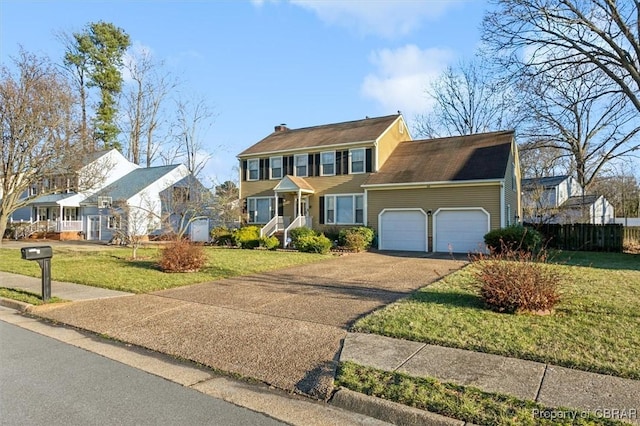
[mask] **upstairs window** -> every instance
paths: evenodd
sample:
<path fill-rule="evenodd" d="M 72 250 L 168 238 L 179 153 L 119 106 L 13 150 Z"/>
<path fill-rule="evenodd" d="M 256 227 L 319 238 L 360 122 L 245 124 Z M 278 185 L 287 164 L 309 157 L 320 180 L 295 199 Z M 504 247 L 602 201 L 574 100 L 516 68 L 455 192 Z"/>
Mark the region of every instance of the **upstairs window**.
<path fill-rule="evenodd" d="M 353 149 L 349 151 L 350 155 L 350 173 L 356 174 L 365 172 L 365 148 L 359 148 L 357 149 Z"/>
<path fill-rule="evenodd" d="M 260 179 L 259 178 L 259 160 L 257 159 L 247 160 L 248 175 L 247 179 L 251 181 Z"/>
<path fill-rule="evenodd" d="M 308 162 L 308 154 L 301 154 L 299 155 L 295 155 L 294 160 L 295 176 L 304 177 L 308 176 L 307 172 Z"/>
<path fill-rule="evenodd" d="M 330 152 L 325 152 L 321 153 L 321 176 L 330 176 L 335 175 L 335 150 Z"/>
<path fill-rule="evenodd" d="M 99 196 L 98 199 L 98 208 L 110 208 L 112 204 L 112 197 L 108 196 Z"/>
<path fill-rule="evenodd" d="M 283 158 L 281 156 L 277 157 L 270 157 L 269 161 L 270 167 L 270 178 L 273 179 L 281 179 L 283 176 L 283 170 L 282 166 L 283 162 Z"/>

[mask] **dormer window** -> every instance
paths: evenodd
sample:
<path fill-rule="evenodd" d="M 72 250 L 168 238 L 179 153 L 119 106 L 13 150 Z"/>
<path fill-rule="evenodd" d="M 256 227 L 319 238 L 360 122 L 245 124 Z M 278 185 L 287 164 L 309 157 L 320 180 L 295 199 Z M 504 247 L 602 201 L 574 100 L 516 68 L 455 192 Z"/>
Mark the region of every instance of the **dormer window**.
<path fill-rule="evenodd" d="M 330 152 L 325 152 L 321 153 L 321 176 L 330 176 L 335 175 L 335 150 Z"/>
<path fill-rule="evenodd" d="M 308 165 L 308 154 L 301 154 L 299 155 L 295 155 L 294 160 L 295 172 L 295 176 L 303 177 L 307 177 L 308 175 L 307 169 Z"/>
<path fill-rule="evenodd" d="M 364 173 L 365 171 L 365 148 L 359 148 L 357 149 L 353 149 L 349 151 L 350 157 L 350 168 L 349 172 L 353 174 Z"/>

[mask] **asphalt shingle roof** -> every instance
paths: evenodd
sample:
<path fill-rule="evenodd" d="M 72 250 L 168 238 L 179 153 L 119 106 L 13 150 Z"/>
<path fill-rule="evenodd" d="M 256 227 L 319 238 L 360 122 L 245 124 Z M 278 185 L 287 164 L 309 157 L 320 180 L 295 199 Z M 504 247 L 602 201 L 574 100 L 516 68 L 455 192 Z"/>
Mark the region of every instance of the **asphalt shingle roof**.
<path fill-rule="evenodd" d="M 459 181 L 472 180 L 497 179 L 504 178 L 511 150 L 511 145 L 514 135 L 513 130 L 426 140 L 407 141 L 399 144 L 378 172 L 370 175 L 364 185 Z"/>
<path fill-rule="evenodd" d="M 400 115 L 396 114 L 388 116 L 331 124 L 295 129 L 290 129 L 274 132 L 239 154 L 240 157 L 258 154 L 307 148 L 320 147 L 347 143 L 371 141 L 376 140 Z"/>
<path fill-rule="evenodd" d="M 534 189 L 540 187 L 547 189 L 552 188 L 558 185 L 562 182 L 569 178 L 569 175 L 561 175 L 557 176 L 553 176 L 536 178 L 532 178 L 522 179 L 522 188 L 526 190 L 527 189 Z"/>
<path fill-rule="evenodd" d="M 585 206 L 590 206 L 597 201 L 600 196 L 598 195 L 586 195 L 584 196 L 573 196 L 568 198 L 560 207 L 563 208 L 579 208 Z"/>

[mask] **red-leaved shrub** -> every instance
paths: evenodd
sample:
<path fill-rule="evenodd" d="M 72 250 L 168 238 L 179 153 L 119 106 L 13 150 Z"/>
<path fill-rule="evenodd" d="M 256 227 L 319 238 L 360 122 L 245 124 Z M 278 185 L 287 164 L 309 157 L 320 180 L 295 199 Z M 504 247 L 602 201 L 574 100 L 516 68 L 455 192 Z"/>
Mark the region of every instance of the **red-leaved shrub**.
<path fill-rule="evenodd" d="M 164 248 L 159 263 L 160 269 L 164 272 L 194 272 L 199 270 L 206 264 L 206 256 L 203 247 L 183 240 L 178 240 L 171 243 Z"/>
<path fill-rule="evenodd" d="M 547 263 L 546 253 L 543 251 L 535 255 L 529 252 L 514 250 L 503 246 L 501 253 L 495 253 L 491 256 L 478 255 L 473 258 L 474 264 L 474 274 L 478 284 L 480 296 L 488 307 L 494 311 L 513 313 L 528 312 L 545 313 L 550 311 L 560 299 L 560 294 L 558 287 L 561 280 L 560 274 Z"/>

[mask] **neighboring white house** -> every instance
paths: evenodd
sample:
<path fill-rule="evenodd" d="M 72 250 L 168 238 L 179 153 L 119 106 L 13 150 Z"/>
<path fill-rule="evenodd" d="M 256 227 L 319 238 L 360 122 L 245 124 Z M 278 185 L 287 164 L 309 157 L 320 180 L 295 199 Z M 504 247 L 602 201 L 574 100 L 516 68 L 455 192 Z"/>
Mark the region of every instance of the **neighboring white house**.
<path fill-rule="evenodd" d="M 602 195 L 588 194 L 583 195 L 577 182 L 573 177 L 566 175 L 526 179 L 522 179 L 522 197 L 524 217 L 524 222 L 537 223 L 582 223 L 605 224 L 614 222 L 614 208 Z"/>
<path fill-rule="evenodd" d="M 79 239 L 110 241 L 119 230 L 129 235 L 146 235 L 164 227 L 161 219 L 172 214 L 167 208 L 176 204 L 174 197 L 178 197 L 182 202 L 189 198 L 189 187 L 186 183 L 198 182 L 197 190 L 201 190 L 203 186 L 192 177 L 185 165 L 173 165 L 143 168 L 129 161 L 117 151 L 116 149 L 93 153 L 76 176 L 60 183 L 55 193 L 37 197 L 38 184 L 34 184 L 28 196 L 35 197 L 27 206 L 17 210 L 10 216 L 10 222 L 28 223 L 23 234 L 42 229 L 59 234 L 61 239 Z M 80 192 L 76 192 L 74 188 L 86 188 Z"/>

